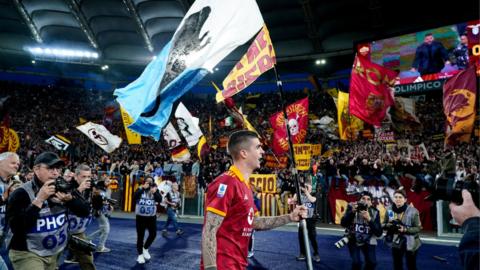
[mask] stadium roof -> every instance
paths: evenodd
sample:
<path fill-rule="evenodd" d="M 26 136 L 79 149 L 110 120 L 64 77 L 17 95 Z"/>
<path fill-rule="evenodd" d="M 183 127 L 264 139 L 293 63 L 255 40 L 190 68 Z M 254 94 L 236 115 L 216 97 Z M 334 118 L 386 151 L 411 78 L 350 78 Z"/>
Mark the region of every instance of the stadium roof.
<path fill-rule="evenodd" d="M 157 54 L 171 37 L 194 0 L 0 0 L 0 70 L 19 70 L 32 65 L 32 57 L 26 48 L 36 46 L 66 47 L 98 52 L 99 57 L 92 65 L 88 62 L 78 65 L 53 64 L 49 62 L 36 61 L 34 70 L 39 69 L 54 70 L 60 77 L 65 71 L 102 73 L 100 66 L 109 64 L 107 79 L 122 80 L 137 76 L 152 57 Z M 279 62 L 278 66 L 281 71 L 295 73 L 302 72 L 313 73 L 320 77 L 327 77 L 342 69 L 349 68 L 353 59 L 353 43 L 359 40 L 371 40 L 419 30 L 472 20 L 479 18 L 479 2 L 475 0 L 460 0 L 444 4 L 434 1 L 406 0 L 402 1 L 376 0 L 257 0 L 259 6 L 270 32 Z M 219 72 L 211 76 L 223 77 L 246 50 L 248 44 L 235 51 L 219 64 Z M 326 64 L 322 66 L 315 65 L 315 59 L 327 59 Z"/>

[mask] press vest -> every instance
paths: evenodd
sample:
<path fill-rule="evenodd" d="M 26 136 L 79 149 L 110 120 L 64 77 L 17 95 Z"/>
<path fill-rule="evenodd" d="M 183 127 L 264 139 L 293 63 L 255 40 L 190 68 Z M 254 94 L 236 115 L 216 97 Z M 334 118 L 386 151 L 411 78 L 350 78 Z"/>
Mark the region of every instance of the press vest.
<path fill-rule="evenodd" d="M 4 204 L 0 206 L 0 235 L 2 235 L 6 224 L 6 201 Z M 6 190 L 8 187 L 8 186 L 0 177 L 0 194 L 3 194 Z"/>
<path fill-rule="evenodd" d="M 353 223 L 349 229 L 352 236 L 354 236 L 357 245 L 360 246 L 364 244 L 376 245 L 377 243 L 376 238 L 373 234 L 372 229 L 366 220 L 362 217 L 361 217 L 359 213 L 355 213 L 355 217 Z M 376 220 L 378 213 L 375 209 L 369 208 L 368 211 L 371 217 L 372 221 Z"/>
<path fill-rule="evenodd" d="M 156 214 L 157 206 L 156 208 L 156 203 L 154 198 L 154 194 L 152 194 L 148 191 L 144 191 L 141 195 L 140 199 L 138 200 L 136 204 L 135 211 L 136 215 L 143 216 L 155 216 Z"/>
<path fill-rule="evenodd" d="M 307 218 L 312 218 L 314 214 L 315 206 L 315 202 L 313 202 L 313 203 L 309 201 L 307 196 L 302 194 L 300 197 L 301 197 L 301 201 L 303 205 L 307 208 Z"/>
<path fill-rule="evenodd" d="M 404 213 L 399 214 L 395 213 L 391 208 L 391 207 L 387 210 L 388 216 L 388 221 L 390 222 L 395 219 L 400 219 L 401 221 L 407 228 L 412 226 L 413 220 L 417 211 L 414 207 L 408 206 Z M 410 235 L 404 234 L 406 235 L 402 235 L 406 238 L 406 249 L 410 251 L 414 250 L 415 244 L 415 239 L 416 235 Z M 394 234 L 394 239 L 400 235 L 396 234 Z M 416 248 L 420 247 L 420 243 Z"/>
<path fill-rule="evenodd" d="M 67 233 L 66 212 L 66 208 L 61 205 L 53 205 L 51 208 L 46 200 L 39 213 L 39 216 L 37 220 L 37 224 L 27 232 L 26 237 L 27 249 L 32 252 L 42 257 L 55 255 L 62 251 L 67 246 Z M 33 180 L 24 184 L 20 187 L 26 191 L 32 202 L 35 198 L 35 192 L 33 188 Z"/>

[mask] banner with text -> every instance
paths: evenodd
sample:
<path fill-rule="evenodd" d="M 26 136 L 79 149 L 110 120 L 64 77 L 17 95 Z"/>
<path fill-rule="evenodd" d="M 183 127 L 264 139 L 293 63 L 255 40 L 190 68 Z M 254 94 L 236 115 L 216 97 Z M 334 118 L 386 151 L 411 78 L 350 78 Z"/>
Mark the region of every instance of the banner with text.
<path fill-rule="evenodd" d="M 295 160 L 297 170 L 302 171 L 308 170 L 310 169 L 311 155 L 311 144 L 294 144 L 293 147 L 294 148 Z"/>
<path fill-rule="evenodd" d="M 251 174 L 249 180 L 250 184 L 261 189 L 261 193 L 276 193 L 277 191 L 276 176 L 275 174 Z"/>

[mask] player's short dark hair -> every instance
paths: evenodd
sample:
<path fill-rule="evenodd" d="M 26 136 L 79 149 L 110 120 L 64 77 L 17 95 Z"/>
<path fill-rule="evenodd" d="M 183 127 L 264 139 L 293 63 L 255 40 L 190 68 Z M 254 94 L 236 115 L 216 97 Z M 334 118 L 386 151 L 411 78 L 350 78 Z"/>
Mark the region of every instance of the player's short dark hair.
<path fill-rule="evenodd" d="M 433 33 L 429 32 L 427 33 L 425 33 L 424 37 L 431 36 L 433 36 Z"/>
<path fill-rule="evenodd" d="M 243 150 L 249 147 L 251 139 L 259 138 L 257 137 L 259 136 L 255 132 L 247 130 L 240 130 L 242 131 L 237 131 L 231 134 L 228 141 L 227 150 L 230 155 L 235 159 L 237 158 L 241 150 Z"/>

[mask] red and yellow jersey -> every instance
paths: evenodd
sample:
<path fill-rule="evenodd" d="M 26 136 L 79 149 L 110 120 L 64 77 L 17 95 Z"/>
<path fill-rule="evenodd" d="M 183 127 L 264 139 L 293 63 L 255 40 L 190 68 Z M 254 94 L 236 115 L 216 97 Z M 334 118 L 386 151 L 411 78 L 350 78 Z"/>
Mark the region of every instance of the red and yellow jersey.
<path fill-rule="evenodd" d="M 225 217 L 217 233 L 217 269 L 220 270 L 226 269 L 230 270 L 235 269 L 246 269 L 247 265 L 247 258 L 248 246 L 253 229 L 253 221 L 257 211 L 253 199 L 253 195 L 248 183 L 241 173 L 235 166 L 231 166 L 229 170 L 216 178 L 208 187 L 206 203 L 206 211 Z M 203 259 L 200 266 L 203 270 Z"/>

